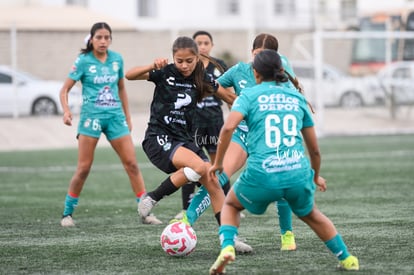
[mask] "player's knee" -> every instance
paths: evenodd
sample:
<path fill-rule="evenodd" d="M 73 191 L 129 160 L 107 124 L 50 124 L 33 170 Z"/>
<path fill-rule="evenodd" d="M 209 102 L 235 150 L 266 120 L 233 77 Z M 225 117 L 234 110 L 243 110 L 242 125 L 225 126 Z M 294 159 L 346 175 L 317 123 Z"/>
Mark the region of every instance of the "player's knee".
<path fill-rule="evenodd" d="M 139 173 L 139 170 L 137 162 L 133 159 L 134 160 L 129 160 L 124 162 L 123 164 L 125 169 L 128 174 L 132 174 L 135 175 Z"/>
<path fill-rule="evenodd" d="M 189 167 L 184 167 L 183 172 L 184 170 L 184 174 L 189 181 L 194 182 L 198 182 L 202 176 L 202 171 L 196 171 Z"/>

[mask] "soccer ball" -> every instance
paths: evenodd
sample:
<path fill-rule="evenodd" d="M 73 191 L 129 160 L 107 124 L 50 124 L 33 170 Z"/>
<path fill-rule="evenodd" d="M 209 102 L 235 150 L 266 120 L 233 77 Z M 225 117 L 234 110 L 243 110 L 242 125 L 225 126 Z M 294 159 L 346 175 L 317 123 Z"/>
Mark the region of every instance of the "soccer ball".
<path fill-rule="evenodd" d="M 195 232 L 192 227 L 182 222 L 178 221 L 166 226 L 162 233 L 160 237 L 160 242 L 161 246 L 166 253 L 171 256 L 186 256 L 193 252 L 196 246 L 197 241 L 197 237 Z"/>

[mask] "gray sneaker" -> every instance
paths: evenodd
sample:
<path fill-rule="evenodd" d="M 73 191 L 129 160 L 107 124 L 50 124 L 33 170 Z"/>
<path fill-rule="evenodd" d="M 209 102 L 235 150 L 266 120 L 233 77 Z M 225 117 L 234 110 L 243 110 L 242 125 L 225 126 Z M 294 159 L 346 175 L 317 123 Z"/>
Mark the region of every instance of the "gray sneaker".
<path fill-rule="evenodd" d="M 61 226 L 64 227 L 71 227 L 75 226 L 75 224 L 71 215 L 68 215 L 64 217 L 61 220 Z"/>
<path fill-rule="evenodd" d="M 161 222 L 156 216 L 151 213 L 149 215 L 144 218 L 141 218 L 143 224 L 147 224 L 156 225 L 162 224 L 162 220 Z"/>
<path fill-rule="evenodd" d="M 236 238 L 234 245 L 234 247 L 237 253 L 251 253 L 253 250 L 253 248 L 249 245 L 245 243 L 238 238 Z"/>
<path fill-rule="evenodd" d="M 157 201 L 156 201 L 146 194 L 142 196 L 140 201 L 138 204 L 138 212 L 140 217 L 144 220 L 150 213 L 153 207 L 156 205 Z"/>

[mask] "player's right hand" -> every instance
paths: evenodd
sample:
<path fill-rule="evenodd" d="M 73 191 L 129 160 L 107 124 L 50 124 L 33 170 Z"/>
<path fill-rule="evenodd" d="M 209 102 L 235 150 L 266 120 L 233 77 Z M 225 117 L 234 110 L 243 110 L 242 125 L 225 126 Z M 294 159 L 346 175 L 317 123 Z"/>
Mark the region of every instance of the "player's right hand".
<path fill-rule="evenodd" d="M 71 126 L 72 124 L 72 113 L 67 111 L 68 112 L 64 112 L 63 117 L 63 121 L 65 125 Z"/>
<path fill-rule="evenodd" d="M 318 176 L 317 181 L 316 179 L 315 183 L 318 187 L 318 190 L 324 192 L 327 190 L 327 187 L 325 178 L 324 178 L 320 176 Z"/>

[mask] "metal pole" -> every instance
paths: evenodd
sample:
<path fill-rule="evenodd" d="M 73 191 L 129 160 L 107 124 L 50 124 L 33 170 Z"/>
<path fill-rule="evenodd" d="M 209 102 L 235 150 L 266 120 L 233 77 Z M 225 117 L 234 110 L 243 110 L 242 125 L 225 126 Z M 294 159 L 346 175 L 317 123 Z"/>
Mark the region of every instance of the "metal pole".
<path fill-rule="evenodd" d="M 390 64 L 391 63 L 393 58 L 392 53 L 392 42 L 396 40 L 397 39 L 393 38 L 387 37 L 385 40 L 385 64 L 386 66 Z M 390 111 L 391 119 L 395 119 L 396 117 L 396 111 L 397 105 L 396 107 L 394 90 L 391 86 L 390 95 Z M 391 21 L 389 18 L 386 23 L 386 30 L 388 31 L 392 31 Z"/>
<path fill-rule="evenodd" d="M 13 106 L 13 118 L 18 118 L 19 114 L 17 100 L 18 102 L 18 92 L 17 85 L 18 85 L 15 72 L 17 67 L 17 37 L 16 24 L 12 23 L 10 31 L 11 43 L 10 41 L 11 51 L 11 58 L 12 78 L 12 87 L 14 97 Z"/>
<path fill-rule="evenodd" d="M 323 96 L 321 92 L 320 87 L 322 87 L 323 75 L 323 44 L 322 35 L 321 31 L 320 24 L 316 23 L 316 29 L 313 35 L 313 46 L 314 56 L 313 63 L 314 61 L 315 81 L 314 88 L 315 94 L 317 122 L 316 128 L 318 136 L 324 136 L 324 109 Z"/>

